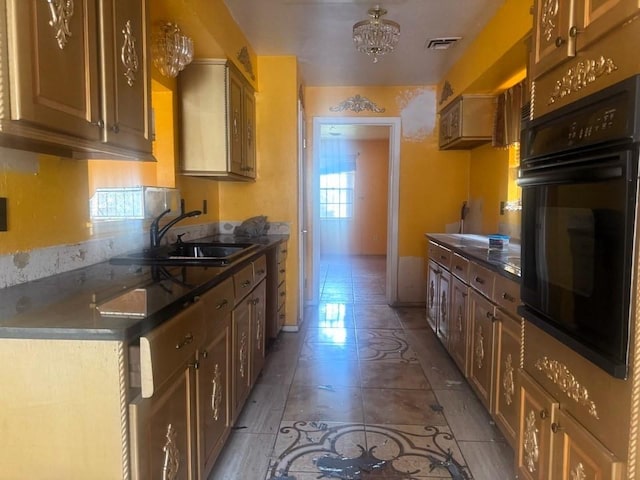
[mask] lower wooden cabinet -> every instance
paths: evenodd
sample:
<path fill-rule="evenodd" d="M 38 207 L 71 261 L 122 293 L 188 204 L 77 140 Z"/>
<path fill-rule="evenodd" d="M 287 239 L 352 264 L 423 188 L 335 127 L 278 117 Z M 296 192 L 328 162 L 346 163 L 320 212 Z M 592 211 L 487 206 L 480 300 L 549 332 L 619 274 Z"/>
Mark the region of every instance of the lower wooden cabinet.
<path fill-rule="evenodd" d="M 469 320 L 470 351 L 469 368 L 469 382 L 481 401 L 489 411 L 493 411 L 492 404 L 493 397 L 492 392 L 494 369 L 494 324 L 495 320 L 493 304 L 472 289 L 470 293 Z"/>
<path fill-rule="evenodd" d="M 519 394 L 517 373 L 521 354 L 521 326 L 520 321 L 504 313 L 496 308 L 494 313 L 496 320 L 494 324 L 495 330 L 495 357 L 494 376 L 495 384 L 494 389 L 493 416 L 497 425 L 511 446 L 515 449 L 518 426 L 519 405 L 518 398 Z"/>
<path fill-rule="evenodd" d="M 251 333 L 251 316 L 250 299 L 245 299 L 238 304 L 234 309 L 232 315 L 232 334 L 233 350 L 232 373 L 233 377 L 232 396 L 232 416 L 234 422 L 241 411 L 250 391 L 251 385 L 251 380 L 249 368 L 250 363 Z"/>
<path fill-rule="evenodd" d="M 266 344 L 265 340 L 266 322 L 266 281 L 262 280 L 254 290 L 251 296 L 251 325 L 252 329 L 251 334 L 251 366 L 250 373 L 252 386 L 256 381 L 264 365 L 266 356 Z"/>
<path fill-rule="evenodd" d="M 427 319 L 430 326 L 445 345 L 448 341 L 450 316 L 449 308 L 450 310 L 449 292 L 451 280 L 451 273 L 435 262 L 431 260 L 428 263 L 427 294 Z"/>
<path fill-rule="evenodd" d="M 193 411 L 193 372 L 190 366 L 181 371 L 150 398 L 138 397 L 130 406 L 132 458 L 132 478 L 141 480 L 170 478 L 178 480 L 189 480 L 197 478 L 193 461 L 195 457 L 195 437 Z"/>
<path fill-rule="evenodd" d="M 579 423 L 569 414 L 564 411 L 559 403 L 522 369 L 519 373 L 520 381 L 520 420 L 517 455 L 517 466 L 520 477 L 529 480 L 570 480 L 581 479 L 620 480 L 624 479 L 624 465 Z"/>
<path fill-rule="evenodd" d="M 465 376 L 468 376 L 468 341 L 467 343 L 468 335 L 468 287 L 464 282 L 454 277 L 450 289 L 451 304 L 450 311 L 449 334 L 449 353 Z"/>

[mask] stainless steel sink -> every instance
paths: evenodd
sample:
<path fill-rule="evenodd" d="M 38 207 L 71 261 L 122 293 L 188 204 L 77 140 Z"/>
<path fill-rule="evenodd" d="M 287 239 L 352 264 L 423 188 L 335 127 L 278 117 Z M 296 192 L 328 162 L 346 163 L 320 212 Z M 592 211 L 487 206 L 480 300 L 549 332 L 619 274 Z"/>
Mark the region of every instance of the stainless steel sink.
<path fill-rule="evenodd" d="M 162 265 L 208 265 L 221 266 L 229 264 L 260 246 L 252 243 L 216 242 L 180 242 L 172 245 L 154 247 L 130 254 L 112 258 L 109 263 L 117 264 Z"/>
<path fill-rule="evenodd" d="M 216 259 L 236 257 L 258 246 L 254 244 L 220 243 L 183 242 L 173 245 L 173 249 L 167 253 L 170 258 L 218 258 Z"/>

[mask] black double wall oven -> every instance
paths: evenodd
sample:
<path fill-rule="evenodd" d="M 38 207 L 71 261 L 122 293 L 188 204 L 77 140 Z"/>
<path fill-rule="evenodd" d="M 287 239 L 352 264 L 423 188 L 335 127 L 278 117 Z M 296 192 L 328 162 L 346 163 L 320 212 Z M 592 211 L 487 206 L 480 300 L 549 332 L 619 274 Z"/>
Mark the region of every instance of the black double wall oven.
<path fill-rule="evenodd" d="M 638 190 L 640 76 L 635 76 L 531 121 L 523 130 L 521 167 L 519 183 L 522 188 L 522 316 L 616 378 L 627 378 L 633 294 Z"/>

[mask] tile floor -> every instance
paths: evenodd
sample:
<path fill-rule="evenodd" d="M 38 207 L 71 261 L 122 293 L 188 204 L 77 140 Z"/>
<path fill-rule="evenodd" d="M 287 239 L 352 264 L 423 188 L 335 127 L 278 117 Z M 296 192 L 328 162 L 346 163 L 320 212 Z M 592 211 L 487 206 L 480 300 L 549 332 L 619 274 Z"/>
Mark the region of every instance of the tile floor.
<path fill-rule="evenodd" d="M 208 480 L 304 480 L 333 478 L 346 480 L 387 479 L 416 479 L 492 480 L 513 479 L 513 453 L 439 342 L 427 327 L 424 308 L 390 308 L 385 303 L 385 259 L 381 257 L 336 257 L 322 259 L 320 306 L 306 309 L 305 319 L 298 333 L 282 333 L 271 346 L 265 367 Z"/>

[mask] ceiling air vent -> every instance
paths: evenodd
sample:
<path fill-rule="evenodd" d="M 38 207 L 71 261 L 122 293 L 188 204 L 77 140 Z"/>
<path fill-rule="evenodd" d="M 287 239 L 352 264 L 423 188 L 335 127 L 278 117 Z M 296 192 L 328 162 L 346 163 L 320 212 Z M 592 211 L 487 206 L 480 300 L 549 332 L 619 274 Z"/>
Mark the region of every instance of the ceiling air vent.
<path fill-rule="evenodd" d="M 439 38 L 435 38 L 427 40 L 426 45 L 426 49 L 442 50 L 447 49 L 453 44 L 463 37 L 441 37 Z"/>

